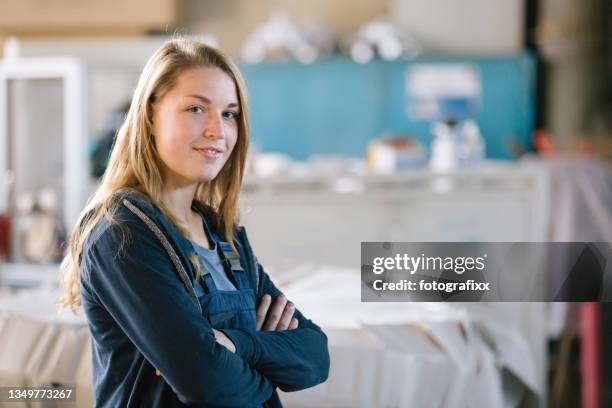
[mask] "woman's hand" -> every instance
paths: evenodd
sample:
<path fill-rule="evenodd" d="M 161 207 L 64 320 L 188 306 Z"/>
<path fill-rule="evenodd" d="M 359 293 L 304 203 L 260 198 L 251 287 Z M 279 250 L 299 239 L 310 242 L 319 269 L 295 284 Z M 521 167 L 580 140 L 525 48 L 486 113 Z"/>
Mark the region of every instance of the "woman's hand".
<path fill-rule="evenodd" d="M 216 342 L 225 347 L 231 352 L 235 354 L 236 350 L 234 343 L 221 331 L 214 329 L 213 328 L 213 332 L 215 336 L 216 340 Z"/>
<path fill-rule="evenodd" d="M 298 320 L 292 316 L 295 311 L 295 307 L 292 302 L 288 302 L 286 297 L 284 295 L 280 295 L 276 300 L 274 304 L 271 308 L 271 296 L 267 294 L 262 297 L 262 299 L 257 309 L 256 318 L 256 326 L 257 330 L 275 331 L 290 330 L 294 329 L 298 327 Z"/>

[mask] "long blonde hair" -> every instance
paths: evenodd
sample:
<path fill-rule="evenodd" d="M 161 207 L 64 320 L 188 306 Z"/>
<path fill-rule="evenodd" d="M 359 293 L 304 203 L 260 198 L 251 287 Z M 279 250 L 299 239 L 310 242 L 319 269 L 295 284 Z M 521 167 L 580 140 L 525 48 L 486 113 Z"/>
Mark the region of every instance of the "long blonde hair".
<path fill-rule="evenodd" d="M 121 189 L 132 188 L 144 193 L 178 228 L 185 236 L 189 237 L 188 231 L 170 212 L 161 200 L 163 181 L 160 169 L 160 160 L 151 136 L 153 104 L 161 99 L 175 84 L 180 73 L 186 69 L 200 67 L 218 67 L 235 81 L 240 108 L 238 138 L 231 155 L 215 179 L 197 186 L 194 199 L 214 209 L 217 215 L 215 228 L 224 232 L 227 240 L 234 247 L 232 238 L 234 229 L 237 224 L 237 203 L 244 170 L 249 138 L 248 102 L 245 83 L 238 69 L 230 59 L 218 50 L 195 40 L 182 38 L 168 41 L 152 55 L 146 64 L 137 84 L 126 119 L 118 131 L 108 164 L 100 185 L 88 201 L 71 233 L 68 250 L 60 266 L 60 283 L 64 292 L 59 301 L 60 305 L 75 309 L 81 304 L 80 293 L 80 264 L 84 243 L 96 224 L 105 216 L 113 220 L 113 214 L 118 205 L 112 197 Z"/>

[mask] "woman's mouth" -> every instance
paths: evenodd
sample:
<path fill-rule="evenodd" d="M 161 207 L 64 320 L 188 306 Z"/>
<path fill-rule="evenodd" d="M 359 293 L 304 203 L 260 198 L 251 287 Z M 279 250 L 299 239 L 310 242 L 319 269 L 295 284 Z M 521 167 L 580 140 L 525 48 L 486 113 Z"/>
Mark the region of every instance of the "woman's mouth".
<path fill-rule="evenodd" d="M 216 159 L 221 157 L 223 152 L 219 150 L 214 148 L 200 148 L 202 149 L 195 148 L 196 151 L 206 158 L 211 159 Z"/>

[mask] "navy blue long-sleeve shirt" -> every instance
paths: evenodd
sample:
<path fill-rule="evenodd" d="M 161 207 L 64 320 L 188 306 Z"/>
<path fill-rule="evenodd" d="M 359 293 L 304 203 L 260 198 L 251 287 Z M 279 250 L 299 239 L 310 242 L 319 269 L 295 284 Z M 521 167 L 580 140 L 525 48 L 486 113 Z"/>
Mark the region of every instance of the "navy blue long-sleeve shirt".
<path fill-rule="evenodd" d="M 115 214 L 115 223 L 103 217 L 86 241 L 81 260 L 81 296 L 92 337 L 94 395 L 97 407 L 137 406 L 158 407 L 188 406 L 207 407 L 254 407 L 261 403 L 266 407 L 280 407 L 281 403 L 275 391 L 276 386 L 285 391 L 295 391 L 313 386 L 327 379 L 329 367 L 327 339 L 321 329 L 296 310 L 295 315 L 299 321 L 298 329 L 278 332 L 236 328 L 223 330 L 236 346 L 235 354 L 216 342 L 210 323 L 196 306 L 192 295 L 167 250 L 151 227 L 125 205 L 120 205 Z M 144 195 L 131 191 L 119 194 L 117 198 L 135 205 L 164 237 L 192 282 L 195 274 L 189 258 L 192 245 Z M 234 238 L 242 267 L 257 287 L 257 299 L 268 293 L 274 299 L 281 295 L 254 256 L 244 229 L 239 228 Z"/>

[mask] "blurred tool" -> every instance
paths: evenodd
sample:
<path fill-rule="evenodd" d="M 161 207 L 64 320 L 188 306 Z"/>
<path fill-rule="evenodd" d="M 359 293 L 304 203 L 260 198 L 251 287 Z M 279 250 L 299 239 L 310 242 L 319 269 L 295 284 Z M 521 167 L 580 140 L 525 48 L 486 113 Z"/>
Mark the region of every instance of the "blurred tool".
<path fill-rule="evenodd" d="M 270 19 L 255 29 L 247 38 L 242 48 L 241 55 L 244 61 L 251 64 L 257 64 L 273 56 L 293 58 L 302 63 L 307 64 L 313 62 L 322 56 L 333 53 L 336 41 L 336 36 L 328 26 L 314 21 L 298 24 L 292 21 L 287 13 L 283 11 L 276 11 Z"/>
<path fill-rule="evenodd" d="M 367 145 L 367 165 L 369 170 L 375 173 L 388 174 L 400 170 L 417 167 L 426 163 L 426 153 L 424 148 L 416 138 L 403 136 L 387 136 L 375 139 Z"/>
<path fill-rule="evenodd" d="M 462 167 L 475 167 L 479 165 L 485 157 L 485 143 L 478 126 L 474 120 L 469 119 L 459 122 L 454 119 L 447 119 L 442 121 L 437 122 L 432 125 L 433 140 L 431 146 L 430 167 L 432 171 L 440 173 L 448 173 Z"/>
<path fill-rule="evenodd" d="M 432 124 L 432 130 L 433 138 L 431 146 L 430 167 L 432 171 L 442 173 L 448 173 L 454 171 L 458 166 L 457 153 L 457 121 L 450 119 Z"/>
<path fill-rule="evenodd" d="M 43 263 L 60 261 L 62 255 L 60 246 L 63 241 L 65 235 L 62 230 L 61 225 L 57 217 L 57 195 L 53 189 L 49 188 L 44 188 L 36 195 L 27 194 L 20 197 L 18 204 L 18 208 L 20 215 L 19 225 L 21 233 L 21 255 L 27 262 Z"/>
<path fill-rule="evenodd" d="M 376 56 L 386 60 L 395 60 L 402 57 L 413 58 L 417 56 L 421 50 L 419 45 L 415 39 L 409 34 L 396 25 L 383 19 L 377 19 L 364 24 L 358 30 L 352 37 L 349 37 L 342 48 L 350 55 L 355 62 L 363 64 L 369 62 Z"/>
<path fill-rule="evenodd" d="M 475 167 L 481 164 L 485 157 L 485 142 L 479 127 L 475 121 L 471 119 L 465 119 L 460 126 L 460 131 L 459 158 L 460 164 L 465 167 Z"/>

